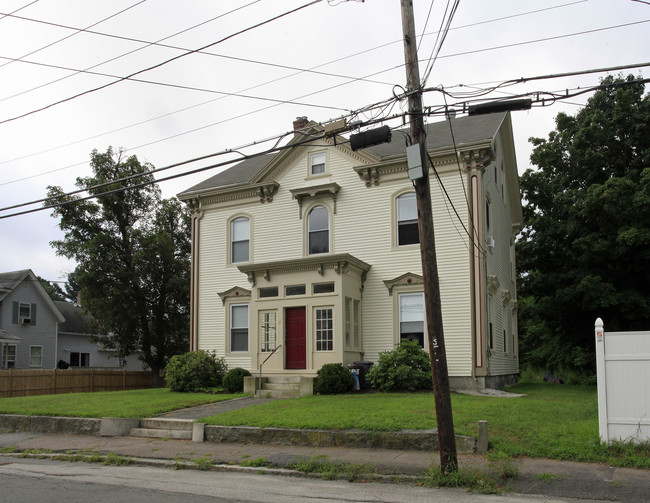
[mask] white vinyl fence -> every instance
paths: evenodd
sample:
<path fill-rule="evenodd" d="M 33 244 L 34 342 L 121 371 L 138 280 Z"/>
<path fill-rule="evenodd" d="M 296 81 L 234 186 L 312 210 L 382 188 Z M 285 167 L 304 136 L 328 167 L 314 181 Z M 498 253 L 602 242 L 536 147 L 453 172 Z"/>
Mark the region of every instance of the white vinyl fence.
<path fill-rule="evenodd" d="M 650 437 L 650 332 L 605 332 L 602 319 L 597 318 L 595 327 L 597 370 L 599 430 L 601 441 L 608 442 L 615 440 L 638 442 L 648 441 Z"/>

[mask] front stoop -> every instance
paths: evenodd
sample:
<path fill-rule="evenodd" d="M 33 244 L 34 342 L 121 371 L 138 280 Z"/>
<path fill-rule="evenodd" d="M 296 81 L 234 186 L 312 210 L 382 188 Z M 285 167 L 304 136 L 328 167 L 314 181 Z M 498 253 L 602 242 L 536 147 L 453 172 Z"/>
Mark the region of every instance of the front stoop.
<path fill-rule="evenodd" d="M 193 440 L 193 435 L 194 421 L 186 419 L 163 419 L 151 418 L 142 420 L 139 427 L 130 429 L 130 436 L 136 437 L 153 438 L 164 438 L 188 440 Z"/>
<path fill-rule="evenodd" d="M 260 379 L 258 376 L 250 376 L 244 378 L 244 392 L 254 396 L 265 398 L 297 398 L 303 396 L 308 396 L 313 394 L 313 377 L 295 376 L 274 376 L 265 376 L 261 378 L 262 385 L 261 394 L 259 389 Z"/>

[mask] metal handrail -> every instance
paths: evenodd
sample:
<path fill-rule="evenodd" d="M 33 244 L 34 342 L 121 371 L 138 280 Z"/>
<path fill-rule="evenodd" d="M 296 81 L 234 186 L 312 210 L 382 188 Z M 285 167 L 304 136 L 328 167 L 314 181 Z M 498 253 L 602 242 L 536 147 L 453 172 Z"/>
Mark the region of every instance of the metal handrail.
<path fill-rule="evenodd" d="M 282 345 L 278 345 L 267 357 L 259 366 L 259 396 L 261 399 L 262 395 L 262 368 L 263 366 L 266 362 Z"/>

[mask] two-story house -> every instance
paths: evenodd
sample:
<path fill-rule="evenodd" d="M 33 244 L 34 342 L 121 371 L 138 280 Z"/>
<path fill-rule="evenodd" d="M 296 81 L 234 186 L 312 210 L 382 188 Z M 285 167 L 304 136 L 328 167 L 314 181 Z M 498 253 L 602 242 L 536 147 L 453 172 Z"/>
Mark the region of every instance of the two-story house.
<path fill-rule="evenodd" d="M 64 321 L 64 317 L 30 269 L 12 272 L 0 273 L 0 328 L 11 337 L 0 337 L 2 360 L 1 368 L 55 368 L 57 361 L 57 336 L 58 324 Z"/>
<path fill-rule="evenodd" d="M 406 149 L 408 130 L 393 131 L 391 142 L 353 151 L 347 138 L 335 135 L 323 137 L 324 128 L 301 117 L 294 124 L 295 135 L 286 148 L 275 154 L 247 159 L 178 195 L 193 211 L 193 232 L 191 349 L 215 350 L 232 367 L 239 366 L 255 371 L 264 359 L 264 375 L 313 377 L 323 364 L 332 362 L 377 361 L 381 352 L 393 349 L 402 338 L 411 338 L 428 349 L 415 194 L 407 173 Z M 430 172 L 444 330 L 451 387 L 495 387 L 514 380 L 518 372 L 514 238 L 523 223 L 511 120 L 508 112 L 435 122 L 427 126 L 427 149 L 438 173 Z"/>

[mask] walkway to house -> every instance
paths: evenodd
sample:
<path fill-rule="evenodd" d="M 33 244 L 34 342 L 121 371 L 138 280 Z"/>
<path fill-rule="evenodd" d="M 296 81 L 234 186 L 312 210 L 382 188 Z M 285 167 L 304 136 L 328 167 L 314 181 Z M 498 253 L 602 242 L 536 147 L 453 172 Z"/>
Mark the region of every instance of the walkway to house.
<path fill-rule="evenodd" d="M 226 412 L 251 406 L 263 404 L 280 398 L 266 398 L 244 397 L 237 399 L 223 401 L 174 411 L 162 414 L 158 417 L 164 418 L 181 419 L 189 419 L 196 420 Z"/>

